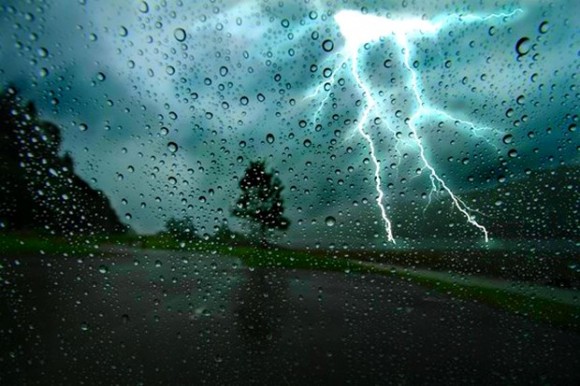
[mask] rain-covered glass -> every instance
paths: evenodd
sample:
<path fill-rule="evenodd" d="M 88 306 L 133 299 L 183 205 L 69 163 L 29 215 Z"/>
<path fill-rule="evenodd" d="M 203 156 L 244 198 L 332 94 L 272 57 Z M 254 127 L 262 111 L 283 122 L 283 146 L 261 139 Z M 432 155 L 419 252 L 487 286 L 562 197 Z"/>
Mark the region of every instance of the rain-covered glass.
<path fill-rule="evenodd" d="M 580 384 L 579 139 L 578 135 L 579 1 L 268 1 L 222 1 L 4 0 L 0 8 L 0 384 L 262 384 L 266 385 L 343 384 Z"/>

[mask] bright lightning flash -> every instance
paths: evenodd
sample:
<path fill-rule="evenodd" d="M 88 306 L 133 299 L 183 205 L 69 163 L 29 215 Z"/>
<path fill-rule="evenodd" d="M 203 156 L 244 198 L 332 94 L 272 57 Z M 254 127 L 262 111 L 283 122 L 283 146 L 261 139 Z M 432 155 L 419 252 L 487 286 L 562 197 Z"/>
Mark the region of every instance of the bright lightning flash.
<path fill-rule="evenodd" d="M 482 232 L 486 242 L 488 241 L 488 230 L 477 221 L 474 215 L 477 211 L 471 208 L 452 191 L 428 159 L 422 139 L 417 127 L 417 121 L 426 117 L 441 117 L 471 130 L 477 135 L 479 131 L 490 129 L 486 127 L 479 127 L 474 123 L 456 118 L 444 111 L 430 106 L 422 92 L 420 85 L 420 76 L 410 63 L 411 43 L 416 37 L 435 37 L 442 28 L 455 24 L 463 24 L 513 16 L 522 10 L 518 10 L 508 13 L 492 14 L 485 16 L 452 14 L 432 21 L 415 18 L 408 18 L 396 20 L 374 15 L 363 14 L 357 11 L 343 10 L 337 13 L 334 18 L 345 40 L 345 45 L 341 53 L 344 56 L 330 78 L 330 84 L 334 83 L 335 76 L 342 68 L 347 67 L 358 86 L 362 89 L 365 106 L 358 119 L 356 129 L 368 144 L 375 169 L 375 187 L 378 195 L 376 200 L 384 223 L 387 240 L 394 243 L 392 224 L 383 203 L 384 195 L 380 173 L 380 165 L 372 138 L 365 128 L 371 113 L 379 107 L 374 95 L 373 88 L 362 79 L 359 69 L 359 50 L 364 45 L 377 41 L 382 38 L 392 38 L 401 50 L 400 60 L 410 75 L 408 84 L 413 93 L 415 108 L 407 123 L 412 139 L 418 150 L 423 170 L 428 171 L 432 187 L 431 193 L 443 190 L 450 196 L 453 206 L 466 218 L 467 222 Z M 330 94 L 329 92 L 316 110 L 316 118 L 320 113 Z M 319 85 L 307 99 L 317 96 L 323 88 Z M 394 133 L 387 120 L 382 119 L 388 130 Z"/>

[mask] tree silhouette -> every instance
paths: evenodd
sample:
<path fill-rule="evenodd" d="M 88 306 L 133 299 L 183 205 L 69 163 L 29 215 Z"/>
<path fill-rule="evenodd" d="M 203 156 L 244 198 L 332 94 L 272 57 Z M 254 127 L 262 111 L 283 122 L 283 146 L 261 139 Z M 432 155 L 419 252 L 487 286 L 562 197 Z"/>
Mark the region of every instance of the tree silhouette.
<path fill-rule="evenodd" d="M 89 184 L 76 174 L 72 157 L 68 154 L 60 155 L 61 136 L 59 127 L 49 122 L 40 119 L 33 103 L 23 101 L 15 87 L 10 86 L 5 90 L 0 90 L 0 170 L 3 179 L 0 188 L 0 230 L 19 231 L 39 231 L 57 234 L 68 234 L 119 233 L 127 231 L 127 227 L 120 222 L 108 199 L 101 191 L 93 189 Z"/>
<path fill-rule="evenodd" d="M 14 87 L 0 93 L 0 172 L 2 176 L 2 184 L 0 184 L 0 229 L 6 228 L 19 230 L 30 228 L 34 221 L 34 207 L 35 200 L 21 167 L 25 152 L 22 148 L 22 134 L 30 131 L 30 121 L 34 114 L 30 115 L 32 111 L 32 104 L 25 108 Z"/>
<path fill-rule="evenodd" d="M 287 218 L 283 216 L 284 209 L 284 205 L 281 193 L 284 188 L 280 180 L 271 173 L 267 173 L 264 161 L 255 161 L 250 163 L 243 177 L 239 182 L 239 186 L 242 192 L 236 203 L 233 213 L 235 216 L 249 221 L 255 224 L 259 232 L 259 238 L 261 243 L 265 245 L 266 241 L 267 232 L 274 230 L 286 230 L 289 226 L 290 222 Z"/>
<path fill-rule="evenodd" d="M 189 241 L 197 239 L 196 229 L 192 217 L 187 217 L 178 219 L 171 216 L 165 223 L 165 229 L 171 236 L 180 241 Z"/>

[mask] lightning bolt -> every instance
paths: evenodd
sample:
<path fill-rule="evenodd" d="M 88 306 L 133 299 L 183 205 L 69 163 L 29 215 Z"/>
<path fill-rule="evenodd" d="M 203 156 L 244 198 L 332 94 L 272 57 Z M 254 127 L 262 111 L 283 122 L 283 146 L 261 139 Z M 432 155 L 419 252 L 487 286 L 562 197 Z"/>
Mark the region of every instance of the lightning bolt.
<path fill-rule="evenodd" d="M 467 222 L 482 232 L 486 243 L 489 239 L 488 230 L 477 221 L 473 213 L 480 213 L 471 208 L 451 190 L 445 181 L 438 173 L 426 154 L 425 147 L 416 123 L 421 119 L 432 117 L 438 117 L 454 122 L 457 126 L 467 128 L 480 137 L 480 132 L 494 130 L 488 127 L 481 127 L 470 121 L 457 118 L 447 112 L 431 106 L 421 91 L 419 75 L 410 64 L 412 41 L 418 37 L 435 37 L 442 28 L 457 24 L 463 24 L 475 22 L 483 22 L 493 19 L 507 19 L 523 11 L 518 9 L 508 13 L 496 13 L 483 16 L 472 14 L 452 14 L 436 18 L 431 21 L 415 18 L 394 19 L 364 14 L 357 11 L 343 10 L 337 13 L 334 18 L 345 40 L 344 48 L 336 55 L 343 56 L 327 82 L 334 86 L 335 77 L 342 69 L 348 68 L 355 82 L 362 91 L 364 102 L 364 107 L 357 120 L 355 130 L 366 140 L 374 167 L 375 188 L 377 193 L 377 202 L 384 224 L 387 241 L 395 243 L 392 225 L 383 202 L 384 196 L 380 171 L 380 164 L 373 141 L 365 126 L 369 119 L 370 114 L 378 109 L 379 105 L 374 95 L 372 86 L 365 82 L 359 69 L 359 52 L 362 45 L 370 44 L 384 38 L 392 38 L 401 51 L 400 60 L 409 74 L 408 86 L 412 90 L 415 108 L 406 124 L 411 134 L 412 140 L 418 150 L 422 166 L 421 170 L 428 172 L 432 188 L 428 198 L 430 203 L 432 194 L 442 190 L 449 195 L 453 206 L 466 218 Z M 329 90 L 315 111 L 315 119 L 318 119 L 330 95 Z M 386 119 L 380 119 L 395 138 L 397 153 L 400 141 Z M 318 96 L 326 85 L 319 85 L 313 92 L 303 99 L 312 99 Z M 494 145 L 484 137 L 489 144 Z"/>

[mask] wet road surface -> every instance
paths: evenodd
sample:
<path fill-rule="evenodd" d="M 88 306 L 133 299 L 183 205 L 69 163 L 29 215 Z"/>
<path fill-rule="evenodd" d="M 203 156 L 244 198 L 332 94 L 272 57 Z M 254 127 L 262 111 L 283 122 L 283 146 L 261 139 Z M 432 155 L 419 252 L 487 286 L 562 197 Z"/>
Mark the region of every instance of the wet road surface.
<path fill-rule="evenodd" d="M 108 259 L 51 257 L 1 258 L 0 317 L 0 384 L 257 384 L 280 385 L 328 384 L 580 384 L 580 334 L 556 329 L 484 305 L 450 298 L 397 278 L 369 275 L 264 269 L 251 270 L 235 259 L 221 256 L 161 251 L 127 251 Z"/>

